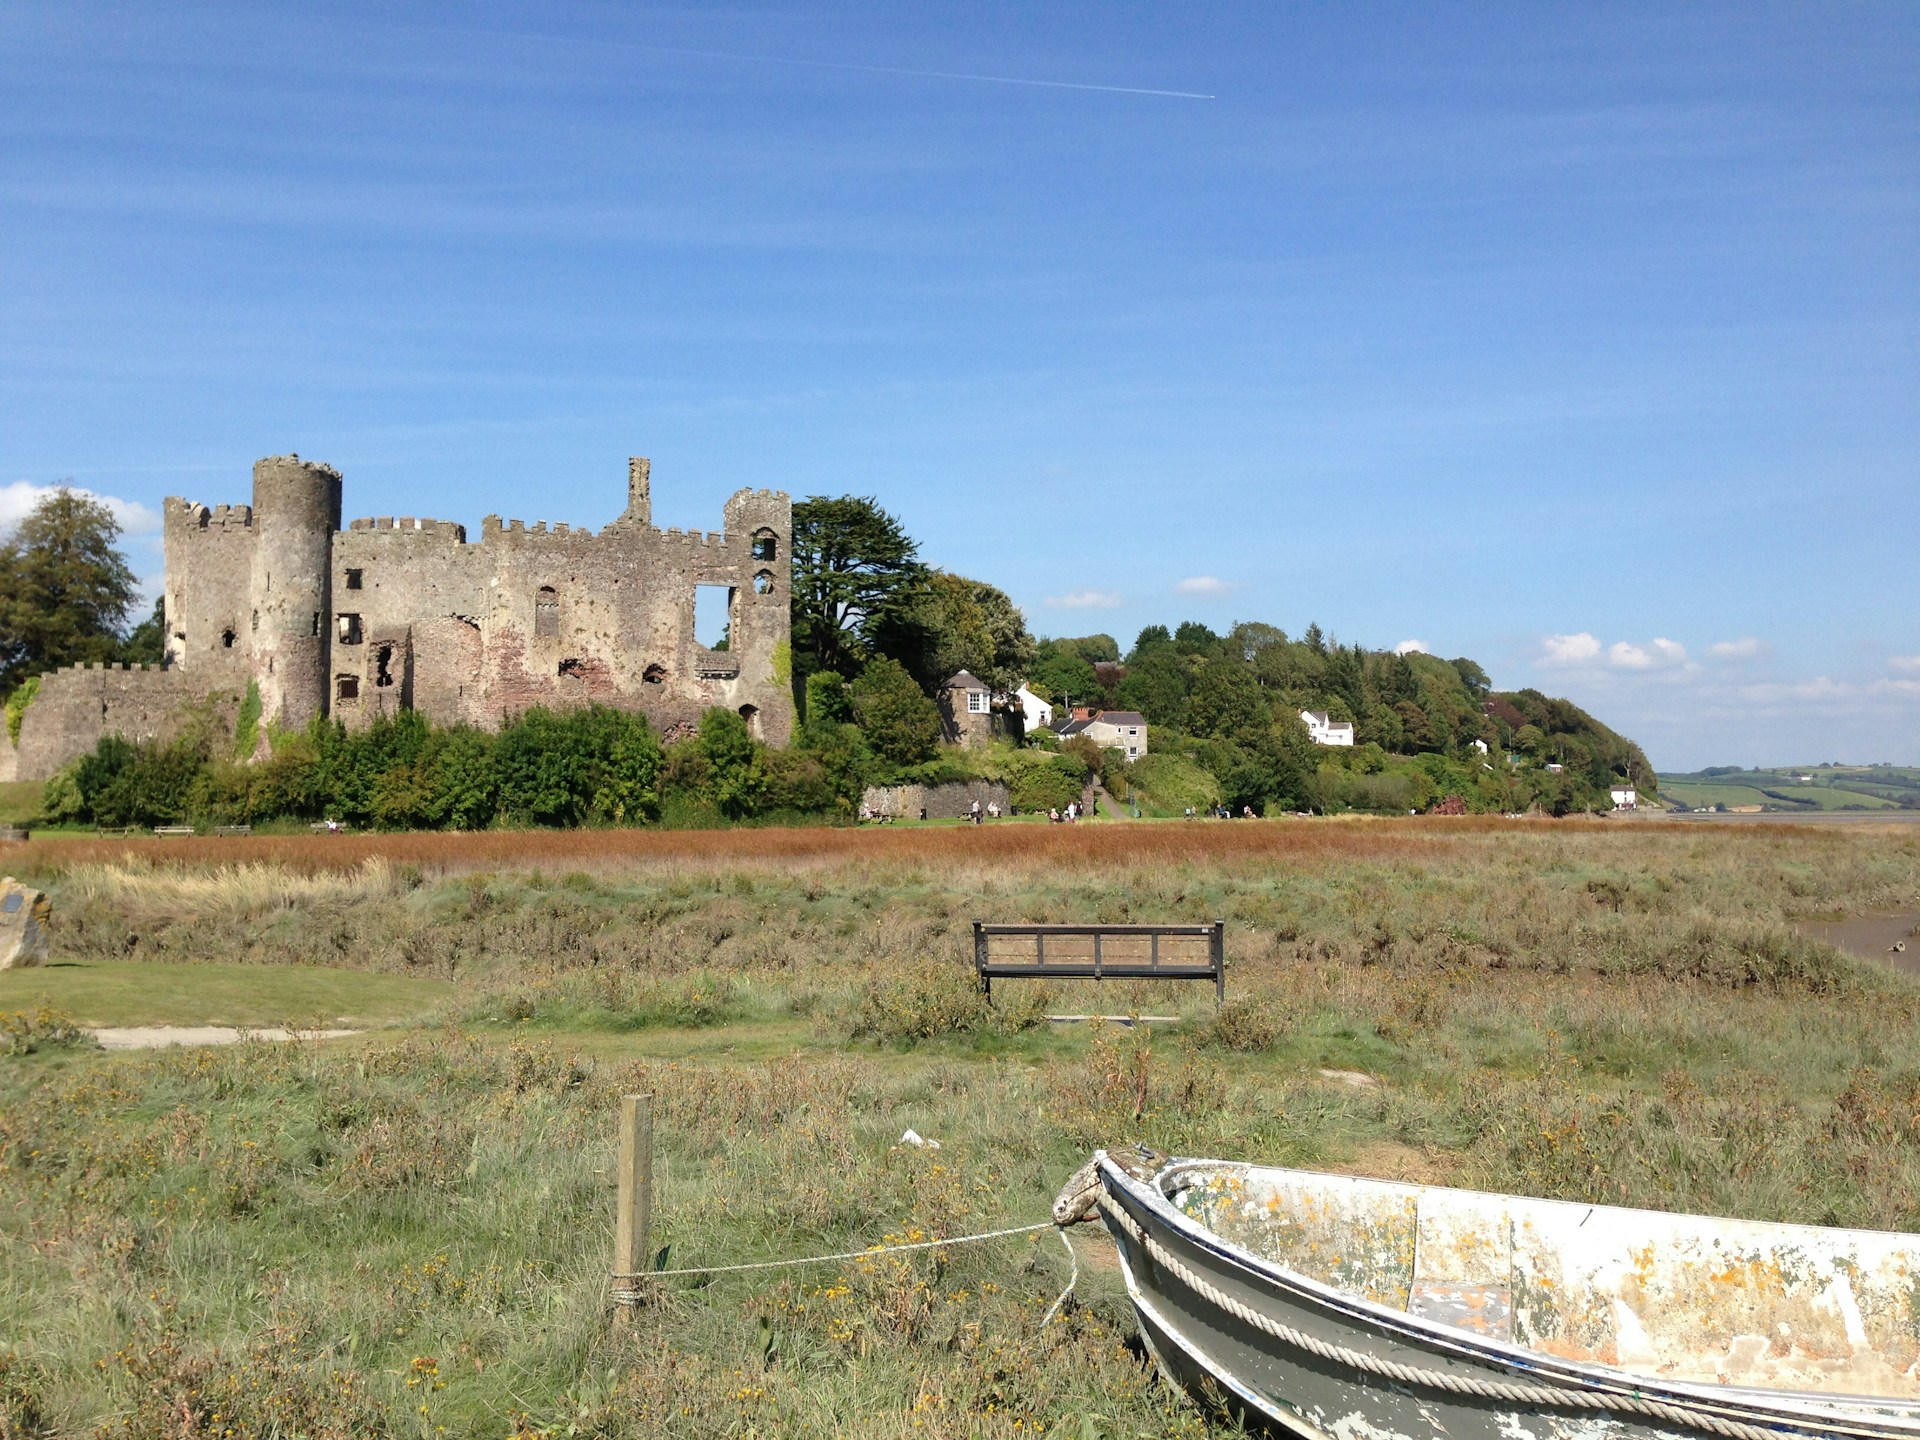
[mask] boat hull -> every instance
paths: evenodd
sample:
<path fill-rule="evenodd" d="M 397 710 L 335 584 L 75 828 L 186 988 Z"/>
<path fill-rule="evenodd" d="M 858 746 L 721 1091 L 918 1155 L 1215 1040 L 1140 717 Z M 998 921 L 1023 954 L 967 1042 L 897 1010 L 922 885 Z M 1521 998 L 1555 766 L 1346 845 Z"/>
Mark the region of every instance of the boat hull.
<path fill-rule="evenodd" d="M 1304 1440 L 1696 1440 L 1698 1436 L 1856 1437 L 1871 1440 L 1920 1437 L 1920 1413 L 1896 1403 L 1750 1391 L 1728 1386 L 1677 1385 L 1486 1342 L 1320 1285 L 1224 1241 L 1176 1209 L 1154 1182 L 1139 1182 L 1111 1163 L 1102 1163 L 1100 1209 L 1115 1240 L 1144 1338 L 1167 1376 L 1202 1403 L 1225 1408 L 1264 1433 Z"/>

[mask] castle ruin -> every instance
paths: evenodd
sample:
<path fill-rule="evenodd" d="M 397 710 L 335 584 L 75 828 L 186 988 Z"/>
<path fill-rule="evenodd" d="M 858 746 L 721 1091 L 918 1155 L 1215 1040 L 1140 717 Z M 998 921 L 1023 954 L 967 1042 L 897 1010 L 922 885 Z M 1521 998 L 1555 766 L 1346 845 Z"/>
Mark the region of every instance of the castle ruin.
<path fill-rule="evenodd" d="M 416 709 L 437 724 L 467 724 L 491 730 L 532 707 L 567 708 L 596 702 L 644 714 L 668 739 L 690 731 L 707 708 L 733 708 L 764 741 L 785 744 L 794 722 L 788 674 L 791 502 L 785 492 L 741 489 L 724 504 L 722 532 L 658 530 L 651 523 L 649 460 L 631 459 L 625 512 L 600 531 L 486 516 L 476 543 L 459 523 L 410 517 L 358 519 L 341 528 L 342 476 L 332 467 L 287 455 L 255 463 L 252 505 L 205 505 L 169 497 L 164 514 L 166 661 L 162 667 L 78 666 L 47 674 L 23 717 L 17 746 L 0 743 L 0 779 L 43 780 L 114 732 L 136 741 L 168 735 L 195 703 L 236 710 L 249 685 L 257 687 L 263 718 L 293 728 L 327 715 L 356 730 L 380 715 Z M 705 648 L 695 634 L 695 592 L 701 586 L 722 587 L 726 609 L 726 649 Z"/>

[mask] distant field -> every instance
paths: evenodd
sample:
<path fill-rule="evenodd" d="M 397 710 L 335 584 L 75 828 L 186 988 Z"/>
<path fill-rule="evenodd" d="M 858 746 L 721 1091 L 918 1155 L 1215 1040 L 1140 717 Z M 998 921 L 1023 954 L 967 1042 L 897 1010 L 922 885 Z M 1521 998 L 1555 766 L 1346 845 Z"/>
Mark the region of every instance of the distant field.
<path fill-rule="evenodd" d="M 1905 767 L 1853 767 L 1823 766 L 1740 771 L 1724 774 L 1662 774 L 1658 778 L 1661 797 L 1694 809 L 1720 804 L 1730 807 L 1759 804 L 1778 811 L 1897 808 L 1904 797 L 1920 797 L 1920 769 Z M 1798 776 L 1811 777 L 1810 781 L 1797 780 Z"/>

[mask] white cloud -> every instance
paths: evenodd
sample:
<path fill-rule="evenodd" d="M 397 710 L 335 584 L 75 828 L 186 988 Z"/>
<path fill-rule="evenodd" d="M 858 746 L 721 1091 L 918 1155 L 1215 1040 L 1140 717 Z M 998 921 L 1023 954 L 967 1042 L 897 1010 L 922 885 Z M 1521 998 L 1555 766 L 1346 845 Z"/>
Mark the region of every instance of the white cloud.
<path fill-rule="evenodd" d="M 1592 633 L 1583 632 L 1569 635 L 1547 635 L 1542 640 L 1541 664 L 1554 667 L 1583 665 L 1596 659 L 1601 654 L 1602 644 Z"/>
<path fill-rule="evenodd" d="M 1215 597 L 1223 596 L 1237 588 L 1236 583 L 1208 575 L 1183 578 L 1173 586 L 1175 593 L 1190 596 Z"/>
<path fill-rule="evenodd" d="M 78 486 L 71 486 L 75 493 L 101 501 L 112 512 L 127 537 L 139 537 L 157 533 L 161 527 L 161 515 L 144 504 L 98 493 Z M 0 487 L 0 531 L 9 530 L 27 516 L 39 502 L 62 487 L 35 485 L 25 481 L 15 481 Z"/>
<path fill-rule="evenodd" d="M 1749 659 L 1758 657 L 1767 652 L 1768 647 L 1755 637 L 1748 636 L 1732 640 L 1714 642 L 1707 647 L 1707 655 L 1719 659 Z"/>
<path fill-rule="evenodd" d="M 1827 702 L 1852 697 L 1856 693 L 1853 684 L 1822 675 L 1803 681 L 1778 683 L 1764 683 L 1742 686 L 1738 692 L 1743 699 L 1760 704 L 1777 704 L 1783 702 Z"/>
<path fill-rule="evenodd" d="M 1647 646 L 1624 641 L 1616 642 L 1607 649 L 1608 663 L 1617 668 L 1639 670 L 1665 668 L 1683 664 L 1688 656 L 1683 645 L 1666 638 L 1655 638 Z"/>
<path fill-rule="evenodd" d="M 1900 679 L 1879 679 L 1868 687 L 1870 693 L 1876 695 L 1903 697 L 1911 696 L 1920 697 L 1920 680 Z"/>
<path fill-rule="evenodd" d="M 1117 608 L 1123 604 L 1123 598 L 1118 592 L 1088 588 L 1074 589 L 1063 596 L 1046 597 L 1043 602 L 1048 608 L 1067 609 L 1084 609 Z"/>
<path fill-rule="evenodd" d="M 1426 643 L 1417 639 L 1407 639 L 1400 642 L 1394 648 L 1394 653 L 1398 655 L 1405 655 L 1411 653 L 1419 653 L 1426 654 L 1431 653 Z"/>
<path fill-rule="evenodd" d="M 1904 671 L 1920 672 L 1920 655 L 1892 657 L 1888 662 L 1890 667 L 1895 670 Z"/>

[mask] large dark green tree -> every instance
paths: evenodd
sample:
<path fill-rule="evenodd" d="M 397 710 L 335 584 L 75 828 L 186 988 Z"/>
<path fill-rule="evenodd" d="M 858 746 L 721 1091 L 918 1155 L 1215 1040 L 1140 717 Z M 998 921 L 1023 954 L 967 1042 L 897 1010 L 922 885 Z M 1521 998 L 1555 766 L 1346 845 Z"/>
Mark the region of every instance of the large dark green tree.
<path fill-rule="evenodd" d="M 875 649 L 901 662 L 925 690 L 934 691 L 959 670 L 967 670 L 996 690 L 1011 690 L 1027 677 L 1037 650 L 1022 613 L 1005 593 L 992 585 L 948 572 L 931 569 L 902 621 L 882 624 L 874 637 Z"/>
<path fill-rule="evenodd" d="M 8 692 L 28 677 L 74 663 L 106 661 L 117 657 L 136 599 L 136 579 L 116 546 L 121 527 L 109 508 L 96 498 L 64 486 L 41 499 L 0 546 L 0 693 Z"/>
<path fill-rule="evenodd" d="M 938 709 L 899 662 L 881 657 L 868 664 L 850 687 L 853 709 L 859 725 L 876 758 L 895 766 L 910 766 L 932 759 L 937 750 L 943 729 Z"/>
<path fill-rule="evenodd" d="M 873 652 L 879 629 L 909 613 L 925 585 L 925 569 L 917 560 L 917 546 L 897 520 L 870 497 L 812 497 L 793 506 L 792 605 L 792 642 L 799 676 L 826 669 L 851 676 Z"/>

